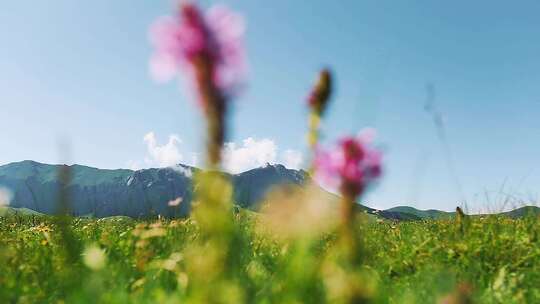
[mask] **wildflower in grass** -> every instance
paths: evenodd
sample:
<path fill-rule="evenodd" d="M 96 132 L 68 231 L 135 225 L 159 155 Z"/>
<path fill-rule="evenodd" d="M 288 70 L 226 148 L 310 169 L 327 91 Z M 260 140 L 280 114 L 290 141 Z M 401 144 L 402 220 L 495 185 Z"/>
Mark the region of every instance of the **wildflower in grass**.
<path fill-rule="evenodd" d="M 382 171 L 381 166 L 382 155 L 380 151 L 372 147 L 371 143 L 374 137 L 374 130 L 367 129 L 363 131 L 356 137 L 349 136 L 341 139 L 337 147 L 330 151 L 326 151 L 318 148 L 315 160 L 316 172 L 316 178 L 326 185 L 339 189 L 342 195 L 354 200 L 363 193 L 366 188 L 374 181 L 380 177 Z"/>
<path fill-rule="evenodd" d="M 200 247 L 193 251 L 196 255 L 187 254 L 187 260 L 192 261 L 193 269 L 187 271 L 190 275 L 191 288 L 194 292 L 193 297 L 198 298 L 197 292 L 202 291 L 202 298 L 206 298 L 208 302 L 222 302 L 224 292 L 217 292 L 213 287 L 227 283 L 226 276 L 238 263 L 236 256 L 233 252 L 238 246 L 231 210 L 232 188 L 229 181 L 218 172 L 221 164 L 222 148 L 226 134 L 226 123 L 228 102 L 237 92 L 242 82 L 245 70 L 243 40 L 244 28 L 243 19 L 238 15 L 221 6 L 216 6 L 204 13 L 195 5 L 186 1 L 180 7 L 179 13 L 175 16 L 159 19 L 150 30 L 150 39 L 156 50 L 151 60 L 151 70 L 156 79 L 164 81 L 169 80 L 181 71 L 187 74 L 187 78 L 193 83 L 199 105 L 203 111 L 207 122 L 207 153 L 206 158 L 208 170 L 196 175 L 198 186 L 195 190 L 197 199 L 193 204 L 193 217 L 201 230 Z M 141 268 L 147 263 L 143 255 L 140 261 Z M 199 260 L 202 249 L 205 253 L 204 260 Z M 234 300 L 227 296 L 227 302 L 241 302 Z M 173 201 L 173 205 L 181 203 Z"/>
<path fill-rule="evenodd" d="M 462 209 L 458 206 L 457 208 L 456 206 L 456 222 L 459 228 L 460 233 L 463 234 L 467 229 L 469 224 L 467 215 L 464 213 Z"/>
<path fill-rule="evenodd" d="M 322 116 L 325 112 L 332 90 L 332 79 L 330 71 L 327 69 L 323 69 L 319 74 L 317 81 L 310 94 L 308 98 L 308 104 L 311 111 L 317 116 Z"/>
<path fill-rule="evenodd" d="M 314 151 L 319 139 L 319 133 L 320 121 L 326 110 L 332 91 L 332 77 L 330 72 L 328 69 L 324 69 L 319 73 L 318 78 L 308 98 L 308 106 L 310 110 L 308 124 L 309 122 L 308 131 L 308 144 L 312 151 Z"/>
<path fill-rule="evenodd" d="M 374 130 L 364 130 L 356 137 L 348 136 L 340 140 L 338 144 L 333 150 L 327 151 L 320 149 L 317 150 L 315 161 L 315 166 L 316 170 L 315 177 L 323 184 L 340 190 L 342 197 L 340 214 L 341 220 L 341 235 L 340 233 L 342 247 L 349 262 L 354 265 L 358 262 L 357 254 L 359 245 L 355 233 L 354 219 L 355 215 L 356 201 L 371 183 L 381 176 L 381 161 L 382 157 L 381 152 L 371 146 L 374 135 Z"/>
<path fill-rule="evenodd" d="M 69 188 L 72 178 L 72 167 L 63 164 L 58 170 L 58 178 L 60 182 L 60 186 L 58 192 L 57 214 L 55 218 L 56 226 L 60 233 L 62 243 L 66 253 L 68 265 L 79 261 L 82 248 L 82 243 L 76 236 L 72 228 L 73 224 L 73 219 L 70 214 L 71 212 L 71 201 Z"/>
<path fill-rule="evenodd" d="M 225 121 L 228 99 L 237 92 L 243 79 L 245 68 L 243 41 L 244 25 L 242 17 L 221 6 L 216 6 L 212 8 L 205 14 L 194 4 L 187 2 L 181 5 L 179 13 L 173 17 L 164 17 L 158 20 L 152 27 L 150 31 L 150 39 L 155 48 L 155 53 L 150 62 L 151 72 L 157 80 L 164 81 L 169 80 L 182 70 L 187 73 L 188 77 L 194 84 L 197 94 L 198 102 L 207 117 L 208 127 L 208 151 L 207 159 L 208 165 L 212 168 L 218 167 L 221 160 L 221 149 L 225 135 Z"/>
<path fill-rule="evenodd" d="M 97 270 L 101 269 L 105 266 L 106 262 L 106 256 L 103 250 L 97 246 L 96 245 L 92 245 L 85 250 L 83 254 L 83 261 L 86 266 L 93 270 Z"/>
<path fill-rule="evenodd" d="M 150 40 L 155 48 L 155 52 L 151 59 L 150 64 L 151 73 L 156 81 L 169 81 L 181 71 L 187 72 L 194 82 L 197 78 L 197 65 L 202 61 L 211 66 L 211 76 L 214 85 L 223 91 L 232 94 L 242 85 L 246 69 L 244 49 L 243 45 L 244 25 L 243 18 L 223 6 L 214 6 L 204 15 L 196 5 L 188 3 L 182 6 L 179 13 L 175 17 L 165 16 L 157 20 L 150 29 Z"/>

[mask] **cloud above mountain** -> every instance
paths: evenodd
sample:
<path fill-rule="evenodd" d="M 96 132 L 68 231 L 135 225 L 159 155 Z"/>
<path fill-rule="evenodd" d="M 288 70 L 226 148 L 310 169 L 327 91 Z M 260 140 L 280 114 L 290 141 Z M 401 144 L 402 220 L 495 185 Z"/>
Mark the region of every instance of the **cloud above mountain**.
<path fill-rule="evenodd" d="M 226 143 L 224 147 L 223 153 L 224 169 L 235 174 L 253 168 L 261 166 L 267 163 L 274 163 L 277 158 L 278 148 L 274 141 L 270 139 L 264 139 L 258 140 L 251 137 L 243 140 L 241 144 L 239 145 L 233 142 Z"/>
<path fill-rule="evenodd" d="M 147 146 L 148 156 L 147 158 L 148 162 L 153 162 L 161 166 L 169 166 L 180 163 L 184 160 L 184 156 L 180 151 L 179 147 L 182 143 L 182 141 L 177 134 L 169 135 L 167 143 L 163 145 L 158 145 L 156 137 L 154 132 L 150 132 L 145 135 L 143 139 Z"/>
<path fill-rule="evenodd" d="M 296 150 L 291 149 L 281 150 L 273 139 L 266 138 L 258 139 L 253 137 L 249 137 L 239 142 L 229 142 L 225 143 L 223 151 L 223 166 L 226 171 L 233 173 L 237 173 L 258 167 L 263 166 L 267 163 L 280 163 L 289 168 L 296 169 L 300 169 L 303 162 L 303 156 L 301 152 Z M 193 152 L 187 152 L 179 135 L 175 134 L 169 135 L 166 143 L 160 144 L 154 132 L 150 132 L 145 135 L 143 139 L 147 149 L 144 161 L 129 161 L 128 166 L 132 169 L 138 169 L 152 167 L 163 167 L 172 166 L 179 163 L 195 166 L 202 165 L 198 162 L 202 157 L 201 153 Z"/>
<path fill-rule="evenodd" d="M 135 160 L 131 160 L 127 162 L 127 165 L 130 169 L 135 170 L 153 167 L 169 167 L 181 163 L 193 166 L 197 166 L 198 164 L 199 155 L 193 152 L 187 153 L 182 150 L 183 142 L 178 134 L 171 134 L 169 135 L 166 143 L 162 144 L 159 143 L 155 132 L 151 131 L 146 134 L 143 138 L 143 140 L 146 146 L 146 154 L 143 161 Z"/>
<path fill-rule="evenodd" d="M 248 137 L 239 144 L 232 142 L 226 143 L 224 149 L 223 153 L 224 169 L 232 173 L 238 173 L 270 163 L 271 164 L 278 163 L 282 164 L 291 169 L 300 169 L 303 161 L 303 156 L 300 151 L 289 149 L 281 151 L 273 139 L 264 138 L 259 140 L 252 137 Z"/>
<path fill-rule="evenodd" d="M 5 206 L 9 205 L 13 196 L 12 192 L 8 189 L 0 186 L 0 206 Z"/>
<path fill-rule="evenodd" d="M 282 159 L 282 164 L 286 166 L 287 168 L 296 169 L 300 169 L 304 163 L 304 159 L 303 154 L 299 151 L 291 149 L 288 149 L 283 152 Z"/>

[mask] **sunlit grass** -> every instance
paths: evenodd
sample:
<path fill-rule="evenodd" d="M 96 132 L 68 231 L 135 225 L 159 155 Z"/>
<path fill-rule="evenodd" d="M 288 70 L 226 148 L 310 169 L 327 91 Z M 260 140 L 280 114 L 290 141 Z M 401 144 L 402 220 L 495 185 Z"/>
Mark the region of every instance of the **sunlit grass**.
<path fill-rule="evenodd" d="M 84 248 L 80 261 L 72 265 L 66 262 L 66 255 L 54 220 L 49 217 L 35 216 L 9 216 L 0 218 L 0 298 L 2 303 L 35 303 L 64 301 L 68 303 L 126 303 L 166 302 L 170 303 L 205 302 L 204 296 L 209 291 L 220 295 L 223 303 L 251 303 L 332 302 L 335 294 L 342 292 L 340 277 L 327 269 L 333 267 L 331 253 L 335 238 L 333 233 L 285 239 L 262 232 L 260 215 L 241 211 L 233 215 L 235 240 L 230 250 L 234 264 L 222 269 L 224 278 L 214 285 L 192 285 L 193 275 L 199 276 L 198 281 L 211 276 L 219 265 L 219 248 L 209 247 L 200 241 L 200 228 L 193 220 L 160 220 L 138 221 L 123 217 L 108 218 L 99 220 L 75 219 L 72 229 Z M 362 228 L 362 266 L 354 272 L 362 283 L 362 290 L 373 302 L 388 303 L 435 303 L 455 291 L 459 283 L 469 287 L 475 300 L 481 303 L 537 303 L 540 299 L 540 229 L 536 218 L 513 219 L 494 217 L 468 219 L 460 225 L 455 219 L 419 222 L 365 222 Z"/>

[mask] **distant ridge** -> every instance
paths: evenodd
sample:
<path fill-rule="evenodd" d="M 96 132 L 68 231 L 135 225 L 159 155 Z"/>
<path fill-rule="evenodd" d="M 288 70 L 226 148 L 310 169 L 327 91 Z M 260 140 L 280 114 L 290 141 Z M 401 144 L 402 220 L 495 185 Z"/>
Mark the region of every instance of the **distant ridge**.
<path fill-rule="evenodd" d="M 517 218 L 530 215 L 536 216 L 540 216 L 540 208 L 535 206 L 526 206 L 519 208 L 506 212 L 502 213 L 502 214 L 513 218 Z"/>
<path fill-rule="evenodd" d="M 421 219 L 441 219 L 450 218 L 455 216 L 455 212 L 449 212 L 431 209 L 429 210 L 420 210 L 413 207 L 405 206 L 400 206 L 392 208 L 385 210 L 386 211 L 397 212 L 401 214 L 407 214 L 415 216 Z M 540 215 L 540 208 L 536 206 L 524 206 L 513 210 L 505 212 L 498 213 L 498 214 L 506 216 L 513 218 L 517 218 L 526 216 L 531 215 L 535 216 Z M 484 216 L 487 214 L 476 214 L 473 216 Z"/>
<path fill-rule="evenodd" d="M 431 209 L 429 210 L 420 210 L 413 207 L 405 206 L 400 206 L 392 208 L 386 210 L 396 212 L 410 214 L 416 216 L 421 219 L 435 219 L 446 218 L 454 216 L 454 212 L 448 212 Z"/>
<path fill-rule="evenodd" d="M 120 169 L 101 169 L 74 164 L 70 166 L 72 179 L 68 187 L 70 194 L 73 215 L 80 216 L 108 217 L 113 216 L 145 217 L 159 215 L 170 217 L 179 217 L 188 215 L 191 209 L 191 201 L 193 197 L 193 190 L 196 185 L 192 175 L 201 169 L 181 164 L 165 168 L 154 168 L 138 170 Z M 60 168 L 66 165 L 51 165 L 28 160 L 0 166 L 0 187 L 6 187 L 14 193 L 9 207 L 3 207 L 10 213 L 15 212 L 25 214 L 33 212 L 47 214 L 54 214 L 56 210 L 57 195 L 60 184 L 57 174 Z M 255 210 L 259 209 L 259 204 L 270 190 L 276 186 L 287 185 L 299 186 L 311 181 L 307 171 L 290 169 L 280 164 L 266 164 L 268 165 L 236 174 L 223 173 L 234 185 L 234 203 L 239 206 Z M 406 206 L 393 207 L 387 210 L 378 210 L 360 205 L 360 210 L 377 217 L 395 220 L 413 220 L 450 218 L 455 213 L 436 210 L 420 210 Z M 519 217 L 529 214 L 540 214 L 540 208 L 529 206 L 503 213 L 510 217 Z M 337 203 L 339 197 L 320 188 L 321 193 Z M 179 206 L 171 207 L 169 202 L 182 197 L 182 202 Z"/>
<path fill-rule="evenodd" d="M 137 218 L 160 214 L 169 217 L 186 216 L 190 211 L 194 185 L 193 174 L 201 169 L 181 164 L 165 168 L 154 168 L 138 170 L 118 169 L 114 170 L 89 167 L 75 164 L 70 166 L 72 180 L 68 186 L 73 214 L 77 216 L 90 215 L 97 217 L 106 217 L 118 215 L 124 215 Z M 13 198 L 10 204 L 11 208 L 25 208 L 46 214 L 54 214 L 56 210 L 57 195 L 60 184 L 57 174 L 63 165 L 53 165 L 28 160 L 0 166 L 0 187 L 5 187 L 13 191 Z M 234 184 L 234 203 L 246 208 L 257 209 L 259 203 L 270 189 L 283 184 L 301 185 L 310 179 L 305 171 L 288 169 L 282 165 L 268 165 L 238 174 L 224 174 Z M 182 197 L 182 203 L 176 207 L 169 206 L 169 202 Z"/>

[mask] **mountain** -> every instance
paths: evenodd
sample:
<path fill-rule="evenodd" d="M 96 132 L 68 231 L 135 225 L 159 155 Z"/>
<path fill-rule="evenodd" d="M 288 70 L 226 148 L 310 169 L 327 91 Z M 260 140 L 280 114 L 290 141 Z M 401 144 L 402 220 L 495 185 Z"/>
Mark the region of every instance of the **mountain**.
<path fill-rule="evenodd" d="M 170 216 L 188 214 L 192 195 L 192 172 L 197 169 L 181 165 L 170 168 L 137 170 L 106 170 L 77 165 L 71 165 L 70 170 L 72 179 L 68 186 L 72 210 L 74 215 L 87 215 L 91 214 L 97 217 L 120 215 L 136 217 L 158 214 Z M 18 208 L 26 208 L 47 214 L 53 214 L 57 207 L 58 190 L 61 185 L 57 175 L 63 165 L 53 165 L 43 164 L 32 161 L 25 161 L 6 165 L 0 167 L 0 185 L 9 189 L 14 193 L 9 207 Z M 187 203 L 175 208 L 170 208 L 167 203 L 181 196 Z"/>
<path fill-rule="evenodd" d="M 173 167 L 146 169 L 136 171 L 123 169 L 107 170 L 78 165 L 69 166 L 72 178 L 68 186 L 72 213 L 77 216 L 88 215 L 103 217 L 122 215 L 133 217 L 141 217 L 159 214 L 170 217 L 186 215 L 190 212 L 194 186 L 193 175 L 200 169 L 180 164 Z M 63 165 L 52 165 L 29 161 L 24 161 L 0 166 L 0 187 L 5 187 L 14 193 L 10 204 L 11 208 L 26 208 L 47 214 L 54 214 L 57 208 L 58 190 L 61 184 L 57 174 Z M 278 185 L 303 185 L 309 178 L 305 171 L 288 169 L 281 165 L 267 165 L 263 167 L 232 175 L 224 173 L 231 181 L 234 187 L 234 202 L 242 207 L 256 209 L 269 190 Z M 181 197 L 182 201 L 177 208 L 169 206 L 169 202 Z"/>
<path fill-rule="evenodd" d="M 193 177 L 200 169 L 180 164 L 172 167 L 145 169 L 136 171 L 124 169 L 112 170 L 100 169 L 78 165 L 69 166 L 72 178 L 68 186 L 72 213 L 78 216 L 108 217 L 113 216 L 128 216 L 134 218 L 151 216 L 159 214 L 168 217 L 186 216 L 190 213 L 193 189 L 197 187 Z M 0 188 L 5 187 L 14 193 L 7 212 L 23 214 L 33 211 L 46 214 L 54 214 L 57 208 L 58 190 L 61 184 L 58 178 L 58 172 L 64 165 L 52 165 L 29 161 L 23 161 L 0 166 Z M 268 192 L 275 187 L 284 185 L 298 187 L 311 182 L 308 172 L 290 169 L 278 164 L 274 165 L 267 164 L 266 166 L 235 174 L 222 173 L 232 182 L 234 189 L 233 197 L 234 203 L 242 207 L 257 210 Z M 373 216 L 396 220 L 410 220 L 435 219 L 452 217 L 454 213 L 435 210 L 419 210 L 412 207 L 402 206 L 380 211 L 360 204 L 359 210 Z M 512 217 L 520 217 L 528 213 L 540 214 L 540 207 L 523 207 L 503 214 Z M 340 197 L 316 186 L 317 196 L 338 204 Z M 171 207 L 168 203 L 182 197 L 181 203 L 177 206 Z"/>
<path fill-rule="evenodd" d="M 273 187 L 281 185 L 303 185 L 309 178 L 307 172 L 303 170 L 298 170 L 288 169 L 284 166 L 279 164 L 275 165 L 266 164 L 266 166 L 254 169 L 232 176 L 233 184 L 235 189 L 234 198 L 238 205 L 248 208 L 257 208 L 264 198 L 268 190 L 269 190 Z"/>

